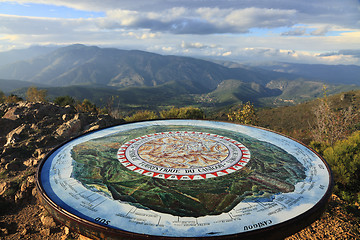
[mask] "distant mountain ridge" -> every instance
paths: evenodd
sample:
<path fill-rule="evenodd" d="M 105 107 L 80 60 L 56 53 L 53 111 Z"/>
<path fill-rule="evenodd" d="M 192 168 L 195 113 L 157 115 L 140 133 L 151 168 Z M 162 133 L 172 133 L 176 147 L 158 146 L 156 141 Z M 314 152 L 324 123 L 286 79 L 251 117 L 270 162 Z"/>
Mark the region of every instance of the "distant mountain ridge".
<path fill-rule="evenodd" d="M 105 48 L 77 44 L 59 48 L 43 54 L 38 53 L 34 58 L 20 61 L 0 67 L 0 79 L 15 79 L 13 80 L 0 80 L 0 90 L 25 97 L 26 87 L 33 86 L 47 89 L 50 98 L 67 95 L 72 96 L 80 100 L 87 98 L 99 105 L 107 105 L 106 100 L 115 97 L 118 103 L 113 103 L 124 108 L 144 108 L 160 106 L 178 106 L 191 105 L 209 107 L 222 107 L 243 102 L 250 101 L 259 106 L 267 106 L 290 105 L 321 96 L 323 83 L 328 81 L 321 81 L 314 76 L 310 77 L 302 77 L 306 74 L 300 71 L 295 72 L 290 69 L 281 69 L 275 65 L 253 67 L 237 63 L 209 61 L 194 58 L 169 55 L 164 55 L 136 50 L 122 50 L 114 48 Z M 338 81 L 332 79 L 328 89 L 329 94 L 360 88 L 360 82 L 353 79 L 347 82 L 357 85 L 344 85 L 344 79 L 338 76 Z M 282 66 L 298 66 L 289 64 Z"/>
<path fill-rule="evenodd" d="M 308 79 L 313 80 L 322 81 L 329 84 L 348 84 L 346 85 L 354 84 L 360 86 L 360 66 L 356 65 L 336 65 L 314 64 L 286 63 L 285 62 L 270 62 L 272 63 L 258 64 L 253 65 L 266 70 L 292 74 L 297 74 L 302 76 Z"/>
<path fill-rule="evenodd" d="M 54 46 L 31 46 L 31 47 L 23 49 L 15 49 L 3 52 L 0 52 L 0 66 L 1 66 L 17 62 L 18 61 L 28 60 L 37 57 L 51 52 L 55 50 L 60 47 Z"/>
<path fill-rule="evenodd" d="M 119 88 L 127 87 L 146 86 L 153 87 L 173 81 L 183 84 L 191 93 L 200 93 L 212 91 L 223 81 L 229 79 L 234 79 L 246 82 L 253 82 L 264 85 L 273 80 L 281 78 L 288 78 L 292 75 L 267 71 L 266 74 L 242 68 L 228 68 L 212 62 L 188 57 L 170 56 L 165 56 L 157 54 L 135 50 L 123 50 L 112 48 L 101 48 L 93 46 L 89 47 L 83 45 L 77 44 L 58 49 L 48 54 L 25 61 L 20 61 L 16 63 L 0 67 L 0 78 L 7 79 L 14 79 L 39 83 L 48 84 L 54 86 L 87 85 L 96 85 L 109 86 Z"/>

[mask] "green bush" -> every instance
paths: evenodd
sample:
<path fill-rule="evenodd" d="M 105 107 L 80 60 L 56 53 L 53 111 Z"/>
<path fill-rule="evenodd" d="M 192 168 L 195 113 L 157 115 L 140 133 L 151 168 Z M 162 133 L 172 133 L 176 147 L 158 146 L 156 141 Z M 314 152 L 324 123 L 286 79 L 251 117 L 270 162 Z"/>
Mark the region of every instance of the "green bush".
<path fill-rule="evenodd" d="M 73 98 L 69 96 L 60 96 L 54 99 L 54 103 L 62 107 L 64 107 L 68 105 L 73 106 L 75 105 L 75 101 L 74 98 Z"/>
<path fill-rule="evenodd" d="M 95 113 L 95 114 L 99 113 L 99 110 L 96 105 L 89 100 L 88 99 L 84 99 L 82 103 L 77 103 L 75 107 L 78 112 L 84 112 Z"/>
<path fill-rule="evenodd" d="M 258 122 L 258 118 L 255 111 L 253 104 L 249 103 L 251 102 L 247 102 L 245 103 L 235 107 L 235 109 L 231 109 L 227 116 L 229 121 L 237 122 L 243 124 L 249 124 L 256 125 Z"/>
<path fill-rule="evenodd" d="M 44 102 L 48 101 L 46 100 L 47 94 L 47 90 L 44 89 L 40 90 L 39 90 L 35 87 L 29 87 L 26 93 L 26 100 L 32 102 Z"/>
<path fill-rule="evenodd" d="M 137 121 L 146 120 L 157 119 L 158 117 L 158 116 L 155 112 L 147 110 L 143 110 L 145 111 L 139 111 L 134 114 L 131 116 L 125 117 L 124 120 L 128 122 Z"/>
<path fill-rule="evenodd" d="M 189 106 L 191 107 L 175 108 L 174 107 L 169 110 L 165 110 L 160 112 L 160 117 L 166 119 L 203 119 L 204 117 L 204 113 L 201 109 L 193 107 Z"/>
<path fill-rule="evenodd" d="M 326 148 L 323 153 L 324 157 L 330 165 L 334 175 L 335 185 L 334 192 L 347 201 L 351 203 L 360 202 L 360 137 L 360 130 L 351 135 L 348 139 L 339 141 L 334 144 L 334 146 Z"/>

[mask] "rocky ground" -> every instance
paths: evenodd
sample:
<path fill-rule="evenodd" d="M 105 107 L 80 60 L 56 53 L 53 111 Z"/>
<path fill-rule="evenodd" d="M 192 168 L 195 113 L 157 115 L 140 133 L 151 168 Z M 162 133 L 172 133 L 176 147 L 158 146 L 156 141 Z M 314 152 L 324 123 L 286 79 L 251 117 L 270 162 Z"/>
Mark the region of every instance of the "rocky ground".
<path fill-rule="evenodd" d="M 35 186 L 35 175 L 38 164 L 50 150 L 70 138 L 89 131 L 120 123 L 123 121 L 114 119 L 107 115 L 97 115 L 86 113 L 77 113 L 73 107 L 60 107 L 50 103 L 39 103 L 21 102 L 13 104 L 0 104 L 0 235 L 0 239 L 87 239 L 77 233 L 55 221 L 39 203 L 36 197 L 37 193 Z M 322 218 L 298 233 L 288 238 L 289 240 L 298 239 L 360 239 L 359 210 L 352 213 L 348 206 L 336 196 L 332 195 L 327 209 Z"/>

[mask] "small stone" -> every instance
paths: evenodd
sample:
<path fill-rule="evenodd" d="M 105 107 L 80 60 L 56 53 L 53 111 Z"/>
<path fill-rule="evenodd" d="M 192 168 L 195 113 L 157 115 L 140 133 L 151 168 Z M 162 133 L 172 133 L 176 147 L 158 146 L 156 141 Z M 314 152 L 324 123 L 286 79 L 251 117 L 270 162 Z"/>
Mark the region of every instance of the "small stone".
<path fill-rule="evenodd" d="M 21 235 L 26 235 L 27 233 L 27 229 L 25 228 L 21 231 Z"/>
<path fill-rule="evenodd" d="M 1 231 L 4 235 L 8 235 L 9 234 L 8 229 L 4 228 L 2 228 L 1 230 L 0 228 Z"/>
<path fill-rule="evenodd" d="M 32 190 L 32 194 L 35 198 L 37 194 L 37 190 L 35 186 Z"/>
<path fill-rule="evenodd" d="M 25 192 L 28 186 L 28 184 L 25 180 L 21 185 L 20 190 L 21 192 Z"/>
<path fill-rule="evenodd" d="M 10 187 L 10 183 L 8 182 L 1 182 L 0 185 L 0 196 L 4 194 L 6 190 Z"/>
<path fill-rule="evenodd" d="M 33 176 L 28 176 L 27 181 L 30 183 L 35 183 L 35 176 L 31 175 Z"/>
<path fill-rule="evenodd" d="M 47 228 L 45 229 L 40 230 L 40 234 L 44 236 L 49 236 L 50 234 L 50 229 Z"/>
<path fill-rule="evenodd" d="M 64 234 L 67 235 L 70 233 L 70 229 L 69 228 L 65 226 L 64 229 Z"/>
<path fill-rule="evenodd" d="M 33 159 L 31 158 L 23 162 L 24 165 L 28 167 L 33 166 Z"/>
<path fill-rule="evenodd" d="M 85 236 L 81 235 L 80 234 L 78 240 L 91 240 L 91 239 Z"/>
<path fill-rule="evenodd" d="M 56 224 L 53 219 L 52 217 L 48 216 L 42 216 L 40 219 L 44 226 L 50 228 L 55 227 L 56 225 Z"/>

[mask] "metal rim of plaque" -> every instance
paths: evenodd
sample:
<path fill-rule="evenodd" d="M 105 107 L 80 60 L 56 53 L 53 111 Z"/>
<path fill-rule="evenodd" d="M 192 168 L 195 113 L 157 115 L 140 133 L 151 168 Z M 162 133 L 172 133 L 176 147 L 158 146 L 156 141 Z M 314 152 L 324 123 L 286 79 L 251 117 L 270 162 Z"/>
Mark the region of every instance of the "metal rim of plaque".
<path fill-rule="evenodd" d="M 77 137 L 62 144 L 50 152 L 39 165 L 37 175 L 37 187 L 40 202 L 56 220 L 85 236 L 97 239 L 107 238 L 138 239 L 148 238 L 171 239 L 191 238 L 230 239 L 276 239 L 285 237 L 293 234 L 317 220 L 324 211 L 332 190 L 333 184 L 331 171 L 326 161 L 313 150 L 298 141 L 278 133 L 262 128 L 225 122 L 201 120 L 152 120 L 124 124 L 93 131 Z"/>

